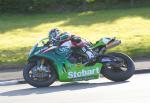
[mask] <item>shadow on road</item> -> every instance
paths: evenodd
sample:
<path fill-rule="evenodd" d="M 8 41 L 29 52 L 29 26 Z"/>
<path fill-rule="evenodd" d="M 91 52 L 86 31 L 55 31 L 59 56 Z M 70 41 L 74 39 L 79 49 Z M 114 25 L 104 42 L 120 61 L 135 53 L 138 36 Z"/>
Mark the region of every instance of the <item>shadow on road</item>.
<path fill-rule="evenodd" d="M 24 95 L 37 94 L 41 94 L 52 93 L 57 92 L 66 91 L 70 90 L 71 91 L 84 89 L 97 87 L 102 86 L 108 86 L 120 84 L 129 82 L 127 81 L 123 81 L 125 82 L 112 82 L 96 83 L 76 83 L 78 82 L 63 84 L 64 85 L 52 86 L 44 88 L 32 88 L 22 89 L 9 91 L 1 93 L 0 92 L 0 96 L 20 96 Z"/>

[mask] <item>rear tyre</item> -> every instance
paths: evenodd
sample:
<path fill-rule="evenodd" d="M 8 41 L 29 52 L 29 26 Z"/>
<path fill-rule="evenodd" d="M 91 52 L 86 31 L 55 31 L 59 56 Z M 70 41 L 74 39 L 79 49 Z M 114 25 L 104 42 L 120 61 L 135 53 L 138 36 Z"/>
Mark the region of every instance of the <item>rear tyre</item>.
<path fill-rule="evenodd" d="M 31 77 L 30 71 L 32 71 L 32 69 L 37 65 L 34 63 L 28 63 L 23 70 L 23 76 L 26 82 L 35 87 L 47 87 L 51 85 L 56 79 L 56 73 L 53 67 L 54 66 L 49 65 L 50 68 L 48 68 L 50 72 L 50 77 L 45 80 L 36 80 Z"/>
<path fill-rule="evenodd" d="M 113 67 L 109 67 L 105 65 L 104 66 L 101 71 L 101 72 L 103 75 L 105 77 L 110 80 L 117 82 L 128 80 L 129 78 L 133 76 L 135 69 L 134 63 L 133 61 L 128 55 L 120 53 L 110 53 L 107 55 L 112 56 L 122 59 L 124 61 L 124 65 L 126 69 L 127 70 L 122 70 L 121 67 L 117 68 Z"/>

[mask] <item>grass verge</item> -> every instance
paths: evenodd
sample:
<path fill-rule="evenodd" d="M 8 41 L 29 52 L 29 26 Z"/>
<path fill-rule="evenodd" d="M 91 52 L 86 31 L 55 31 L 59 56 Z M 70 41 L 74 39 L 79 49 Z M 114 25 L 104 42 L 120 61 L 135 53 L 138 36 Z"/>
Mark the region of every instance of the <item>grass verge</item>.
<path fill-rule="evenodd" d="M 122 40 L 122 45 L 118 46 L 118 47 L 113 49 L 113 51 L 116 51 L 123 52 L 133 57 L 137 57 L 148 56 L 150 53 L 150 12 L 149 14 L 150 8 L 135 8 L 133 9 L 108 10 L 95 11 L 67 13 L 53 13 L 25 15 L 21 14 L 12 15 L 8 14 L 0 15 L 0 64 L 24 64 L 27 58 L 27 54 L 30 49 L 34 44 L 38 38 L 46 37 L 47 35 L 48 30 L 52 28 L 57 27 L 63 30 L 64 31 L 68 31 L 74 34 L 80 35 L 82 37 L 94 42 L 102 37 L 111 37 L 115 36 L 120 39 Z"/>

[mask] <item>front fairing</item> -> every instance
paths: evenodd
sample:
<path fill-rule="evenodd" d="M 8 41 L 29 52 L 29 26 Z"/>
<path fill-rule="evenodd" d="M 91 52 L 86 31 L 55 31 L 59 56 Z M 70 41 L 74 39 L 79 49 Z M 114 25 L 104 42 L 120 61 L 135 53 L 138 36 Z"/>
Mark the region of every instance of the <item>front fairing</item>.
<path fill-rule="evenodd" d="M 32 57 L 34 54 L 35 56 L 36 51 L 37 53 L 37 54 L 41 52 L 43 48 L 44 49 L 49 48 L 43 45 L 45 44 L 42 43 L 45 43 L 49 41 L 49 38 L 45 38 L 40 40 L 32 47 L 32 48 L 29 53 L 28 58 L 28 59 Z"/>
<path fill-rule="evenodd" d="M 59 48 L 55 46 L 48 47 L 46 46 L 41 46 L 43 47 L 38 47 L 34 48 L 33 52 L 29 55 L 28 59 L 29 61 L 32 60 L 33 57 L 38 57 L 45 58 L 51 61 L 56 62 L 56 65 L 58 61 L 62 62 L 63 61 L 67 60 L 67 59 L 71 53 L 71 50 L 69 48 L 61 47 Z"/>
<path fill-rule="evenodd" d="M 52 61 L 52 62 L 55 66 L 55 68 L 57 72 L 58 76 L 58 80 L 64 82 L 71 81 L 88 80 L 93 79 L 97 79 L 99 77 L 101 68 L 102 68 L 102 64 L 100 63 L 96 63 L 95 65 L 91 66 L 86 66 L 86 67 L 82 64 L 74 64 L 69 61 L 68 58 L 72 51 L 68 48 L 64 47 L 57 48 L 47 47 L 43 46 L 35 45 L 33 48 L 32 52 L 30 54 L 28 60 L 30 61 L 35 60 L 37 60 L 32 58 L 37 57 L 46 58 L 48 60 Z"/>

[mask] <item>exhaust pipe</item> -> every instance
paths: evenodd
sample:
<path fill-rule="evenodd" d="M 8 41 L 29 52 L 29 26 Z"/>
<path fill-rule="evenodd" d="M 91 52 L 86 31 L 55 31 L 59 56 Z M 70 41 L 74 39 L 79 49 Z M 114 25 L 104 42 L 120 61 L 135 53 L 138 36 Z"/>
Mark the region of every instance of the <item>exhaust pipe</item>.
<path fill-rule="evenodd" d="M 117 46 L 121 44 L 121 40 L 115 40 L 115 41 L 110 43 L 106 45 L 106 49 L 109 49 Z"/>

